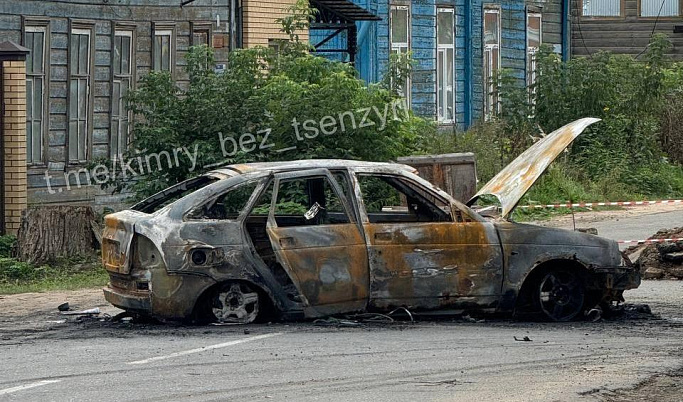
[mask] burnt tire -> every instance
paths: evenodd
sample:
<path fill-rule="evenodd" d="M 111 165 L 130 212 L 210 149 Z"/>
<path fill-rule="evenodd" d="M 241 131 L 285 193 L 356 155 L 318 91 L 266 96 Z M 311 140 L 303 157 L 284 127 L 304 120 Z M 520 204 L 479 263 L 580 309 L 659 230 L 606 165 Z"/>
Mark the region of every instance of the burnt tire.
<path fill-rule="evenodd" d="M 208 299 L 204 305 L 202 315 L 205 319 L 204 321 L 223 323 L 228 323 L 247 324 L 255 322 L 259 317 L 262 310 L 262 297 L 258 291 L 247 283 L 234 281 L 235 282 L 227 282 L 214 289 L 209 295 Z"/>
<path fill-rule="evenodd" d="M 560 322 L 570 321 L 576 318 L 583 312 L 587 299 L 584 280 L 581 275 L 573 270 L 565 269 L 556 269 L 548 272 L 541 276 L 537 282 L 533 290 L 533 298 L 536 309 L 542 315 L 545 320 Z"/>

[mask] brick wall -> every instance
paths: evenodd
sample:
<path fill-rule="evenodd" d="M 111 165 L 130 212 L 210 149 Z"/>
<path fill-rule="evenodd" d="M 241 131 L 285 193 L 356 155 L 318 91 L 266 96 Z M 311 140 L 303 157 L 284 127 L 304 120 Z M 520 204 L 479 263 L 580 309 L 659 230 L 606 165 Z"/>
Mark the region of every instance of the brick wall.
<path fill-rule="evenodd" d="M 281 24 L 275 21 L 288 15 L 287 9 L 296 3 L 296 0 L 269 0 L 263 1 L 245 0 L 243 4 L 243 44 L 245 48 L 257 46 L 268 46 L 269 39 L 289 39 L 288 35 L 281 31 Z M 308 32 L 299 34 L 302 42 L 308 41 Z"/>
<path fill-rule="evenodd" d="M 3 61 L 0 69 L 2 73 L 2 88 L 0 92 L 4 106 L 4 113 L 2 117 L 2 130 L 4 137 L 4 176 L 5 228 L 7 233 L 16 234 L 20 225 L 22 212 L 27 206 L 27 175 L 26 152 L 26 74 L 24 61 Z"/>

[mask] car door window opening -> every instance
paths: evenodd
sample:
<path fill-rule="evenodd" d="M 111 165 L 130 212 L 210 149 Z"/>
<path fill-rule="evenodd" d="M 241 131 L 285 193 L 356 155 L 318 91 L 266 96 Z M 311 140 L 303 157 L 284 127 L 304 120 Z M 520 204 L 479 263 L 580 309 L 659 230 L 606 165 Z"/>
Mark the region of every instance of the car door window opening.
<path fill-rule="evenodd" d="M 328 177 L 305 177 L 299 178 L 279 180 L 277 199 L 273 207 L 274 218 L 278 227 L 345 224 L 351 222 L 342 199 L 335 189 Z"/>
<path fill-rule="evenodd" d="M 367 214 L 370 223 L 415 222 L 449 222 L 453 221 L 450 211 L 450 206 L 444 202 L 433 197 L 424 190 L 398 177 L 386 175 L 376 175 L 358 174 L 358 180 Z"/>
<path fill-rule="evenodd" d="M 236 185 L 232 187 L 226 192 L 192 211 L 188 216 L 189 219 L 231 220 L 235 220 L 242 214 L 259 183 L 258 179 Z"/>
<path fill-rule="evenodd" d="M 160 192 L 132 206 L 131 209 L 137 211 L 150 214 L 155 212 L 167 206 L 191 193 L 201 189 L 220 180 L 219 178 L 212 176 L 201 176 L 187 180 Z"/>

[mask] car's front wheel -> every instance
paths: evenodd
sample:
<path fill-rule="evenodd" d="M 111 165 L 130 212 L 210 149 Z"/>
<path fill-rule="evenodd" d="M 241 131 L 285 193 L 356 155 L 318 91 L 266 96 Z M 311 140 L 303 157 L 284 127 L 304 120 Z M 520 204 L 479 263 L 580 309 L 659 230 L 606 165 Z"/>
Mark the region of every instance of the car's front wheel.
<path fill-rule="evenodd" d="M 261 295 L 248 284 L 243 282 L 228 282 L 217 288 L 212 294 L 209 301 L 207 314 L 213 322 L 247 324 L 253 322 L 259 317 Z"/>
<path fill-rule="evenodd" d="M 583 310 L 586 298 L 584 281 L 579 274 L 570 270 L 562 269 L 550 271 L 541 277 L 537 284 L 534 297 L 538 310 L 543 313 L 545 317 L 553 321 L 570 321 L 579 315 Z"/>

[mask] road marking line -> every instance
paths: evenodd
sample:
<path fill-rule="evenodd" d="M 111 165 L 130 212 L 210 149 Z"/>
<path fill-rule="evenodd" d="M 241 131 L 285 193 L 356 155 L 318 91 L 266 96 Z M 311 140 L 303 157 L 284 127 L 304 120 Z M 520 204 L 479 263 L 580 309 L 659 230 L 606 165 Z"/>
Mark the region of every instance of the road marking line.
<path fill-rule="evenodd" d="M 62 380 L 44 380 L 38 382 L 32 383 L 4 389 L 0 390 L 0 395 L 5 395 L 13 393 L 18 391 L 25 390 L 37 387 L 46 385 L 60 382 Z"/>
<path fill-rule="evenodd" d="M 264 339 L 284 334 L 279 332 L 277 333 L 265 334 L 237 340 L 214 345 L 178 352 L 172 353 L 168 355 L 154 357 L 137 361 L 127 362 L 128 365 L 139 365 L 162 360 L 183 356 L 226 347 L 248 342 Z"/>

